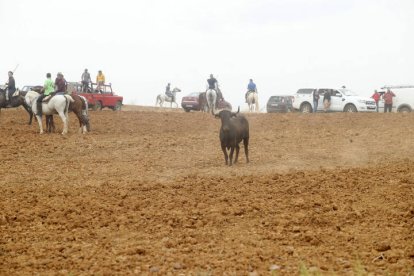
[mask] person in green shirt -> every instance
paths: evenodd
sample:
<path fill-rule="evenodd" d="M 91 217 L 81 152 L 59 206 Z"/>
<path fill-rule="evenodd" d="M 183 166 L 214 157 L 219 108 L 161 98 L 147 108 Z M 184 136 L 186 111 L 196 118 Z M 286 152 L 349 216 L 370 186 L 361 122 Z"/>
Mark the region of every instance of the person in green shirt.
<path fill-rule="evenodd" d="M 45 97 L 49 95 L 53 92 L 55 91 L 54 84 L 54 83 L 51 78 L 51 73 L 47 73 L 46 78 L 47 76 L 47 78 L 44 84 L 43 90 L 43 94 L 40 95 L 37 100 L 37 115 L 40 116 L 42 115 L 42 102 Z"/>

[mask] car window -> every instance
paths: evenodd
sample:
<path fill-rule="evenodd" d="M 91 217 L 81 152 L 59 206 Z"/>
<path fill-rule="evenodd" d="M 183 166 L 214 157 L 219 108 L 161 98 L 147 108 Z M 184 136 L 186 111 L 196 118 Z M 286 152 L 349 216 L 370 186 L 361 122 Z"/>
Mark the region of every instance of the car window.
<path fill-rule="evenodd" d="M 342 97 L 342 93 L 337 90 L 332 90 L 332 96 L 341 97 Z"/>
<path fill-rule="evenodd" d="M 312 94 L 314 90 L 315 89 L 299 89 L 297 92 L 297 94 Z"/>
<path fill-rule="evenodd" d="M 191 93 L 188 95 L 186 96 L 189 97 L 198 97 L 200 93 L 198 92 L 195 92 Z"/>
<path fill-rule="evenodd" d="M 326 93 L 330 91 L 331 89 L 324 88 L 322 89 L 318 89 L 319 95 L 322 96 Z"/>
<path fill-rule="evenodd" d="M 344 95 L 349 96 L 356 96 L 358 95 L 354 92 L 350 90 L 346 89 L 340 89 L 340 90 Z"/>

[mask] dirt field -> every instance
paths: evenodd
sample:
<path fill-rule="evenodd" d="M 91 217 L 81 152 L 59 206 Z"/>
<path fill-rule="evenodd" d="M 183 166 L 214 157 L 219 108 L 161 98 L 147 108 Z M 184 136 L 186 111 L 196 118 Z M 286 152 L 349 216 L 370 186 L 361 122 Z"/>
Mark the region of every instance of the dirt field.
<path fill-rule="evenodd" d="M 246 114 L 250 124 L 250 163 L 246 165 L 243 148 L 237 165 L 226 168 L 219 145 L 218 132 L 221 122 L 208 114 L 127 106 L 120 112 L 109 111 L 90 112 L 92 132 L 85 135 L 77 134 L 77 121 L 71 113 L 70 132 L 65 138 L 60 133 L 39 135 L 37 124 L 27 126 L 27 114 L 22 110 L 1 110 L 0 120 L 0 274 L 78 275 L 83 274 L 106 275 L 122 274 L 221 275 L 268 275 L 275 271 L 278 275 L 316 274 L 359 275 L 414 274 L 414 114 Z M 59 117 L 55 117 L 58 130 L 62 129 Z"/>

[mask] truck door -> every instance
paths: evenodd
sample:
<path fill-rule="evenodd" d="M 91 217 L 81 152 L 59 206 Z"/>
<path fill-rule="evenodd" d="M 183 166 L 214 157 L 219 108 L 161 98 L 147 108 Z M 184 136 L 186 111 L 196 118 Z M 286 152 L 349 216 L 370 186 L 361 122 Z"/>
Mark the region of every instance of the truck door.
<path fill-rule="evenodd" d="M 343 111 L 344 105 L 344 104 L 346 101 L 345 97 L 342 93 L 337 90 L 331 90 L 331 108 L 329 108 L 333 111 L 339 112 Z"/>

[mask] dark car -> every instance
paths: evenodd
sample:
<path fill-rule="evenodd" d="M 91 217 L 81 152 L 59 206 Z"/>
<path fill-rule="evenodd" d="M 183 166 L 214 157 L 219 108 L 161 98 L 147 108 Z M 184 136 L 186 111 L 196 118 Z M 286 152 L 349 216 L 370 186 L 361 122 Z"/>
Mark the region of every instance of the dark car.
<path fill-rule="evenodd" d="M 271 96 L 268 101 L 267 104 L 267 111 L 268 113 L 279 112 L 289 112 L 293 110 L 292 106 L 293 96 L 287 95 L 282 95 L 278 96 Z"/>
<path fill-rule="evenodd" d="M 192 111 L 190 110 L 198 111 L 202 110 L 203 111 L 207 111 L 208 109 L 207 103 L 205 97 L 205 92 L 193 92 L 188 95 L 183 97 L 181 103 L 182 108 L 187 112 Z M 231 104 L 226 101 L 224 99 L 222 100 L 217 101 L 217 108 L 220 109 L 226 109 L 231 110 L 232 108 Z"/>
<path fill-rule="evenodd" d="M 182 97 L 181 104 L 182 108 L 187 112 L 188 112 L 191 110 L 199 111 L 200 109 L 199 97 L 200 93 L 198 92 L 193 92 L 186 96 Z"/>

